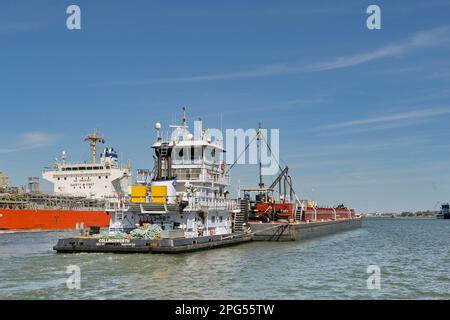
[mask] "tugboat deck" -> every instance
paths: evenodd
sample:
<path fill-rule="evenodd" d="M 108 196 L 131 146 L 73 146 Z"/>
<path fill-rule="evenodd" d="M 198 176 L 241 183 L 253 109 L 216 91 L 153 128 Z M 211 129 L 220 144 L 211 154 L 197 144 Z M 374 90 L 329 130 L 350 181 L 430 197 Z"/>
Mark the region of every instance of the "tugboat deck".
<path fill-rule="evenodd" d="M 252 235 L 247 233 L 235 234 L 212 236 L 200 237 L 187 239 L 183 238 L 177 239 L 148 240 L 124 238 L 105 238 L 83 237 L 63 239 L 59 240 L 57 244 L 53 249 L 59 253 L 150 253 L 148 254 L 165 253 L 176 254 L 235 245 L 252 241 Z"/>

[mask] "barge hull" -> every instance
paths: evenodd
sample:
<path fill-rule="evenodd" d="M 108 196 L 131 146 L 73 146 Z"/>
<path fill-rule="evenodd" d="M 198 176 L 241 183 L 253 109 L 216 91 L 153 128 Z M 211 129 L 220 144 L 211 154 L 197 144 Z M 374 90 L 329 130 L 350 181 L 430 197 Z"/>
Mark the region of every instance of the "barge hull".
<path fill-rule="evenodd" d="M 358 218 L 356 219 L 351 219 L 328 221 L 322 221 L 306 223 L 294 223 L 290 224 L 286 223 L 250 223 L 250 227 L 253 233 L 253 241 L 291 241 L 304 240 L 334 234 L 340 232 L 352 230 L 362 227 L 362 218 Z"/>
<path fill-rule="evenodd" d="M 84 237 L 63 239 L 59 240 L 54 249 L 57 253 L 147 253 L 149 254 L 164 253 L 176 254 L 236 245 L 243 243 L 252 241 L 252 234 L 230 234 L 232 235 L 203 237 L 192 239 L 174 239 L 152 240 L 130 239 L 105 239 Z"/>

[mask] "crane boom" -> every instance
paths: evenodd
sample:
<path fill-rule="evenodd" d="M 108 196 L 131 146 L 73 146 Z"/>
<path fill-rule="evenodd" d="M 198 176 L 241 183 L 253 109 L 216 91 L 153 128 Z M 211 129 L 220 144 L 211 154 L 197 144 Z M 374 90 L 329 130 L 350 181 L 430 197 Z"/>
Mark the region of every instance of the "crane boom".
<path fill-rule="evenodd" d="M 280 183 L 283 178 L 284 177 L 288 175 L 289 168 L 287 166 L 280 174 L 272 184 L 269 188 L 269 189 L 273 189 Z"/>

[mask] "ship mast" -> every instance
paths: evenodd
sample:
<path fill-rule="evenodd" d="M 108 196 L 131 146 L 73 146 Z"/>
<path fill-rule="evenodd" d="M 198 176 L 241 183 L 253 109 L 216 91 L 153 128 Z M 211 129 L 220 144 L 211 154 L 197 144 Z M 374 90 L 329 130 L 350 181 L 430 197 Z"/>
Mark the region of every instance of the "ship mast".
<path fill-rule="evenodd" d="M 187 127 L 187 122 L 186 111 L 186 107 L 183 107 L 182 109 L 183 113 L 182 124 L 182 128 L 186 129 Z"/>
<path fill-rule="evenodd" d="M 97 156 L 97 143 L 101 143 L 103 144 L 105 143 L 105 139 L 101 136 L 98 134 L 97 129 L 94 129 L 94 132 L 85 136 L 84 141 L 90 141 L 90 144 L 92 156 L 92 164 L 96 164 Z"/>
<path fill-rule="evenodd" d="M 258 147 L 258 154 L 259 172 L 259 188 L 262 189 L 264 188 L 264 185 L 262 173 L 262 149 L 261 145 L 263 137 L 262 136 L 262 126 L 260 121 L 257 135 Z"/>

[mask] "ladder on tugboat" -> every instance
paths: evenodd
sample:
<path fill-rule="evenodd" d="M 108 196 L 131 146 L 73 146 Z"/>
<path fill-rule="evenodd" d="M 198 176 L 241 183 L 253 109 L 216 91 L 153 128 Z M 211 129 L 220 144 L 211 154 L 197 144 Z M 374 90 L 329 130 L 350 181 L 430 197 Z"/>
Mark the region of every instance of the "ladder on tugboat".
<path fill-rule="evenodd" d="M 249 200 L 247 199 L 241 199 L 240 202 L 240 211 L 235 214 L 234 225 L 234 232 L 243 232 L 247 229 L 248 225 L 249 211 Z"/>

